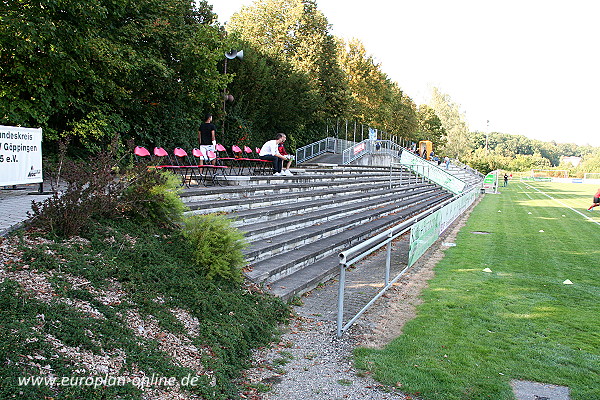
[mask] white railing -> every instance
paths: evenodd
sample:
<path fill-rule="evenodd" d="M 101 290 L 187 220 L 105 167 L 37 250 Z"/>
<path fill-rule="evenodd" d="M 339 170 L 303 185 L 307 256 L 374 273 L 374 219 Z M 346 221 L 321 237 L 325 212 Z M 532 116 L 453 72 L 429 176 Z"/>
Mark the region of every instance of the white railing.
<path fill-rule="evenodd" d="M 327 152 L 337 154 L 342 154 L 344 150 L 355 145 L 355 142 L 331 137 L 326 138 L 300 148 L 296 150 L 296 163 L 299 164 Z"/>
<path fill-rule="evenodd" d="M 457 159 L 452 159 L 452 163 L 457 166 L 466 170 L 472 174 L 482 179 L 484 178 L 484 175 L 480 172 L 461 162 Z"/>
<path fill-rule="evenodd" d="M 466 186 L 466 182 L 458 178 L 442 168 L 438 167 L 437 163 L 433 163 L 415 155 L 408 151 L 403 151 L 401 157 L 401 163 L 415 173 L 425 177 L 431 181 L 436 183 L 455 194 L 462 193 Z"/>
<path fill-rule="evenodd" d="M 343 155 L 343 164 L 349 164 L 358 159 L 367 155 L 387 155 L 395 159 L 399 159 L 402 148 L 401 146 L 390 140 L 377 140 L 367 139 L 359 143 L 355 143 L 344 150 Z"/>

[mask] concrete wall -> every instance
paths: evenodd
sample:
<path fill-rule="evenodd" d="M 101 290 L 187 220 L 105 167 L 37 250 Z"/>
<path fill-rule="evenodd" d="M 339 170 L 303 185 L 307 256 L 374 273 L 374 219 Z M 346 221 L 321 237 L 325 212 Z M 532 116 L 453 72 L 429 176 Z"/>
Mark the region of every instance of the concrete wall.
<path fill-rule="evenodd" d="M 392 161 L 397 162 L 400 161 L 386 154 L 368 154 L 350 163 L 354 165 L 371 166 L 384 166 L 389 167 Z"/>

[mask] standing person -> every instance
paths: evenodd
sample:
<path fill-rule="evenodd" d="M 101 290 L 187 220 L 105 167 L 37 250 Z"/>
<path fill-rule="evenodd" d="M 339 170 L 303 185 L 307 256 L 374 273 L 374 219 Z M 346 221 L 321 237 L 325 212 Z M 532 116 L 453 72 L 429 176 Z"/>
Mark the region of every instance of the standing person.
<path fill-rule="evenodd" d="M 593 198 L 593 204 L 586 210 L 591 211 L 592 211 L 594 207 L 600 206 L 600 188 L 599 188 Z"/>
<path fill-rule="evenodd" d="M 505 188 L 508 184 L 508 180 L 509 178 L 507 174 L 505 173 L 503 177 L 504 182 L 504 186 Z"/>
<path fill-rule="evenodd" d="M 295 157 L 292 155 L 288 154 L 284 147 L 283 143 L 279 143 L 278 148 L 279 153 L 284 156 L 287 160 L 287 164 L 282 172 L 282 174 L 289 175 L 289 176 L 293 175 L 289 169 L 293 160 Z"/>
<path fill-rule="evenodd" d="M 282 170 L 283 160 L 286 160 L 286 157 L 280 154 L 278 148 L 279 144 L 285 142 L 286 138 L 286 135 L 278 132 L 274 140 L 267 141 L 262 147 L 259 154 L 259 158 L 264 160 L 268 160 L 273 162 L 273 167 L 274 175 L 278 176 L 282 175 L 281 170 Z"/>
<path fill-rule="evenodd" d="M 208 159 L 208 151 L 215 152 L 216 142 L 216 127 L 212 122 L 213 118 L 212 114 L 207 114 L 203 123 L 199 126 L 198 137 L 200 149 L 203 155 Z M 216 159 L 213 159 L 211 163 L 216 164 Z"/>
<path fill-rule="evenodd" d="M 448 170 L 449 168 L 450 160 L 448 156 L 446 156 L 444 157 L 445 169 Z"/>

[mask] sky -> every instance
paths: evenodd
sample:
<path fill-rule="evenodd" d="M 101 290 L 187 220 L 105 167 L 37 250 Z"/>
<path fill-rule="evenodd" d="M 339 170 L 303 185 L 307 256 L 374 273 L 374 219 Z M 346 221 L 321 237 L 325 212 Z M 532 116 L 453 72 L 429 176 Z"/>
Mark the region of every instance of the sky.
<path fill-rule="evenodd" d="M 522 135 L 532 139 L 600 146 L 600 122 L 596 121 L 600 113 L 600 24 L 597 17 L 600 13 L 600 0 L 375 0 L 317 0 L 317 5 L 332 26 L 331 33 L 344 39 L 358 38 L 388 76 L 418 105 L 429 103 L 431 87 L 437 87 L 459 105 L 471 130 Z M 228 21 L 231 15 L 245 6 L 251 5 L 253 0 L 208 0 L 221 23 Z"/>

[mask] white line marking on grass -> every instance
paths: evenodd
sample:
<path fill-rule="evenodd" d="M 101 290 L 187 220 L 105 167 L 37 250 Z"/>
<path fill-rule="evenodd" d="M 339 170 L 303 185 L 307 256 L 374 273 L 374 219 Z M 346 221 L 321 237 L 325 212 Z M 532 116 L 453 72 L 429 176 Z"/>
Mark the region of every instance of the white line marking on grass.
<path fill-rule="evenodd" d="M 523 192 L 530 200 L 534 200 L 533 199 L 529 194 L 528 192 L 523 191 Z M 521 190 L 523 190 L 526 188 L 521 188 Z"/>
<path fill-rule="evenodd" d="M 557 202 L 563 206 L 571 210 L 589 220 L 594 223 L 598 225 L 600 225 L 600 223 L 596 221 L 590 217 L 571 207 L 556 199 L 542 191 L 534 187 L 527 184 L 525 184 L 527 187 L 531 188 L 544 195 Z"/>

